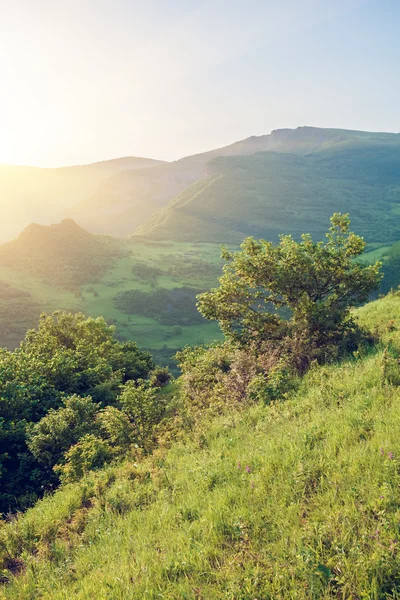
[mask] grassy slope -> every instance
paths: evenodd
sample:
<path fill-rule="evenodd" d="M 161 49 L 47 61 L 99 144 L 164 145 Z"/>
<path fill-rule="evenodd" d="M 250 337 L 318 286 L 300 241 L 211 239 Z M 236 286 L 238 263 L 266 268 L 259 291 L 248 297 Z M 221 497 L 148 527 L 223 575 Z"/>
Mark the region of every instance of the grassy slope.
<path fill-rule="evenodd" d="M 125 464 L 107 469 L 58 491 L 2 530 L 9 554 L 5 561 L 18 576 L 9 575 L 11 583 L 3 588 L 4 599 L 140 599 L 144 598 L 252 600 L 256 598 L 286 599 L 357 598 L 400 598 L 400 555 L 398 551 L 400 523 L 400 390 L 382 379 L 382 350 L 338 365 L 313 369 L 285 402 L 220 416 L 182 440 L 137 465 L 128 460 Z M 362 324 L 380 328 L 386 342 L 398 343 L 399 333 L 386 327 L 390 317 L 400 323 L 400 297 L 389 296 L 357 311 Z"/>
<path fill-rule="evenodd" d="M 297 237 L 306 230 L 319 237 L 324 233 L 323 225 L 334 211 L 350 212 L 354 229 L 371 242 L 383 244 L 392 243 L 400 238 L 400 215 L 398 209 L 400 198 L 400 145 L 381 146 L 374 144 L 345 143 L 305 156 L 264 152 L 251 156 L 219 157 L 208 164 L 208 177 L 188 188 L 134 233 L 158 240 L 169 240 L 237 243 L 250 234 L 275 241 L 283 230 Z"/>

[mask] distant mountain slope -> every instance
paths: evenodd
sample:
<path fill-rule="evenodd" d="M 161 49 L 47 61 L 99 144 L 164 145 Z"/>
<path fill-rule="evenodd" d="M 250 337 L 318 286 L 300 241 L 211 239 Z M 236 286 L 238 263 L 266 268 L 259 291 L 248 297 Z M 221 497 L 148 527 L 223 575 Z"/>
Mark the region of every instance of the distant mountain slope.
<path fill-rule="evenodd" d="M 320 237 L 324 232 L 323 224 L 334 211 L 351 212 L 353 228 L 370 242 L 384 243 L 400 239 L 400 136 L 393 135 L 378 142 L 368 137 L 343 140 L 339 135 L 340 142 L 327 144 L 317 152 L 302 154 L 264 152 L 249 156 L 218 157 L 207 165 L 208 176 L 192 185 L 135 231 L 135 235 L 144 236 L 153 240 L 166 240 L 237 243 L 249 235 L 275 240 L 281 232 L 287 231 L 297 237 L 306 230 Z"/>
<path fill-rule="evenodd" d="M 93 194 L 100 184 L 113 174 L 129 169 L 149 168 L 162 162 L 144 158 L 126 157 L 87 165 L 59 168 L 43 168 L 0 165 L 0 199 L 2 210 L 2 221 L 0 231 L 0 242 L 10 240 L 32 221 L 37 221 L 48 224 L 63 217 L 68 208 L 83 199 Z"/>
<path fill-rule="evenodd" d="M 118 235 L 127 235 L 146 222 L 155 212 L 184 191 L 190 185 L 214 172 L 214 165 L 209 162 L 218 157 L 241 156 L 251 155 L 261 151 L 265 151 L 302 154 L 352 145 L 379 144 L 396 144 L 400 142 L 400 137 L 395 134 L 352 131 L 336 129 L 322 129 L 310 127 L 300 127 L 296 129 L 285 129 L 275 130 L 270 135 L 254 136 L 227 146 L 199 154 L 183 158 L 177 161 L 156 166 L 150 170 L 128 170 L 115 174 L 104 182 L 90 197 L 84 199 L 68 211 L 68 215 L 90 231 Z"/>
<path fill-rule="evenodd" d="M 192 164 L 179 162 L 161 164 L 149 169 L 126 170 L 115 174 L 107 179 L 91 196 L 86 198 L 70 209 L 67 214 L 84 227 L 93 232 L 123 236 L 128 234 L 166 204 L 169 200 L 182 191 L 194 181 L 202 176 L 204 164 Z"/>
<path fill-rule="evenodd" d="M 93 235 L 80 227 L 72 220 L 65 220 L 56 225 L 46 226 L 34 224 L 27 227 L 16 240 L 0 246 L 0 261 L 2 266 L 18 269 L 36 276 L 50 284 L 71 287 L 75 287 L 95 279 L 100 275 L 111 265 L 114 258 L 121 256 L 123 252 L 120 243 L 111 238 Z"/>

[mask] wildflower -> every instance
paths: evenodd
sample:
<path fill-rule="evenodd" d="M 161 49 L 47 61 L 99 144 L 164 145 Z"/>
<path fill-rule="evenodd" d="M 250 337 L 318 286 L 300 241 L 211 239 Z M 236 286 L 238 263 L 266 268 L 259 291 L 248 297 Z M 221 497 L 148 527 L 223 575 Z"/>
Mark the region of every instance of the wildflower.
<path fill-rule="evenodd" d="M 384 449 L 382 446 L 380 449 L 380 453 L 383 457 L 384 453 Z"/>
<path fill-rule="evenodd" d="M 393 452 L 389 452 L 388 455 L 389 459 L 393 459 L 394 457 L 394 456 Z"/>
<path fill-rule="evenodd" d="M 384 499 L 384 496 L 382 495 L 381 494 L 380 499 Z"/>
<path fill-rule="evenodd" d="M 251 483 L 250 481 L 250 486 L 253 490 L 255 486 L 253 481 Z"/>
<path fill-rule="evenodd" d="M 241 469 L 241 465 L 240 460 L 237 464 L 237 468 L 240 469 Z"/>
<path fill-rule="evenodd" d="M 251 469 L 250 466 L 246 465 L 245 469 L 247 473 L 251 473 Z"/>

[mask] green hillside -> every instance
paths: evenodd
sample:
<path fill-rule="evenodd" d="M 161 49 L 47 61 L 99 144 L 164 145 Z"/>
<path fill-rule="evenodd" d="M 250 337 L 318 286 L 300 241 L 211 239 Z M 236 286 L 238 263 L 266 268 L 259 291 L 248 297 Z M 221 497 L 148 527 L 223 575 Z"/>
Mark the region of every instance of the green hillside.
<path fill-rule="evenodd" d="M 221 336 L 218 326 L 201 319 L 195 310 L 193 294 L 215 285 L 221 272 L 220 246 L 211 244 L 148 243 L 136 240 L 118 241 L 90 234 L 67 222 L 60 228 L 33 227 L 32 231 L 40 236 L 33 235 L 32 245 L 18 242 L 1 247 L 7 249 L 6 260 L 0 260 L 0 347 L 14 348 L 19 345 L 27 330 L 35 326 L 41 312 L 50 313 L 57 309 L 80 311 L 94 317 L 103 316 L 116 327 L 120 340 L 134 340 L 154 354 L 160 363 L 173 365 L 171 357 L 186 344 L 208 343 Z M 192 289 L 188 317 L 182 319 L 179 311 L 175 311 L 175 317 L 159 320 L 168 305 L 167 293 L 176 294 L 180 287 Z M 140 301 L 149 296 L 150 302 L 118 306 L 117 296 L 124 294 L 129 297 L 138 292 Z M 41 232 L 52 234 L 47 244 Z M 78 236 L 68 231 L 70 225 Z M 15 243 L 20 252 L 15 252 Z"/>
<path fill-rule="evenodd" d="M 399 464 L 399 371 L 387 372 L 384 346 L 390 346 L 392 353 L 399 353 L 400 296 L 392 295 L 357 310 L 359 322 L 381 333 L 382 346 L 341 363 L 312 369 L 286 397 L 269 405 L 221 405 L 220 415 L 204 415 L 192 430 L 182 432 L 174 442 L 162 445 L 154 455 L 140 460 L 134 456 L 64 487 L 17 519 L 2 525 L 0 543 L 3 570 L 1 598 L 18 600 L 79 598 L 118 599 L 166 598 L 171 599 L 276 599 L 347 598 L 396 599 L 400 592 L 399 517 L 400 493 Z"/>
<path fill-rule="evenodd" d="M 323 223 L 334 210 L 351 213 L 354 229 L 371 243 L 386 244 L 400 240 L 400 139 L 394 134 L 388 143 L 366 140 L 346 140 L 305 155 L 269 152 L 263 152 L 254 155 L 216 158 L 207 165 L 208 176 L 194 184 L 152 217 L 147 223 L 137 229 L 135 234 L 154 240 L 166 240 L 237 243 L 246 236 L 251 235 L 275 241 L 282 231 L 287 231 L 297 238 L 305 230 L 319 236 L 323 233 Z"/>
<path fill-rule="evenodd" d="M 46 226 L 33 224 L 26 228 L 16 240 L 0 246 L 0 261 L 3 266 L 21 270 L 42 280 L 52 285 L 77 288 L 78 286 L 99 278 L 111 265 L 114 259 L 123 254 L 121 245 L 118 241 L 107 237 L 96 236 L 79 227 L 73 220 L 65 220 L 56 225 Z"/>
<path fill-rule="evenodd" d="M 261 152 L 293 153 L 303 155 L 308 153 L 359 144 L 386 145 L 399 144 L 399 138 L 394 134 L 374 133 L 336 129 L 323 129 L 311 127 L 300 127 L 296 129 L 278 129 L 267 135 L 253 136 L 230 145 L 200 154 L 186 157 L 172 163 L 156 164 L 150 169 L 127 170 L 116 173 L 101 184 L 93 194 L 87 196 L 69 210 L 66 216 L 74 218 L 80 224 L 92 232 L 105 233 L 120 236 L 130 234 L 181 193 L 185 194 L 188 187 L 214 172 L 213 158 L 221 157 L 246 156 Z M 192 225 L 190 215 L 186 214 L 185 228 L 189 231 L 196 230 L 196 222 Z M 180 221 L 175 224 L 176 230 L 182 225 Z M 143 231 L 147 233 L 147 226 Z"/>

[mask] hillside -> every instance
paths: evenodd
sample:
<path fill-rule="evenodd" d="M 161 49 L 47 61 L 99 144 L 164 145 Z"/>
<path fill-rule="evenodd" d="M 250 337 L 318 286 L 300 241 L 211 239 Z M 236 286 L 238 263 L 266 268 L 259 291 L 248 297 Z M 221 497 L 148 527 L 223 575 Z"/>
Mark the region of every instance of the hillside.
<path fill-rule="evenodd" d="M 275 130 L 271 134 L 260 136 L 253 136 L 230 145 L 200 154 L 186 157 L 174 162 L 156 166 L 150 170 L 129 170 L 115 174 L 106 181 L 91 196 L 84 199 L 69 210 L 67 216 L 71 216 L 90 231 L 115 235 L 127 235 L 144 223 L 154 213 L 187 189 L 192 184 L 214 173 L 213 159 L 220 157 L 248 156 L 263 151 L 303 154 L 334 148 L 341 148 L 349 144 L 399 144 L 399 138 L 394 134 L 384 134 L 334 129 L 322 129 L 310 127 L 300 127 L 294 130 L 288 129 Z M 147 228 L 142 231 L 147 235 Z"/>
<path fill-rule="evenodd" d="M 199 163 L 190 164 L 178 162 L 157 165 L 149 169 L 128 170 L 115 174 L 109 178 L 91 195 L 69 209 L 68 215 L 74 218 L 80 224 L 93 232 L 110 234 L 118 236 L 126 235 L 143 223 L 162 206 L 196 180 L 202 176 L 204 163 Z"/>
<path fill-rule="evenodd" d="M 250 235 L 276 241 L 280 233 L 286 231 L 298 238 L 303 231 L 309 231 L 319 237 L 323 234 L 323 224 L 334 211 L 351 212 L 354 229 L 370 243 L 386 244 L 400 239 L 400 138 L 393 134 L 388 143 L 366 140 L 341 141 L 305 155 L 270 152 L 264 152 L 253 155 L 216 158 L 207 164 L 208 175 L 191 186 L 136 230 L 135 235 L 155 240 L 239 243 L 245 237 Z"/>
<path fill-rule="evenodd" d="M 399 519 L 400 490 L 399 467 L 399 371 L 387 374 L 385 351 L 379 347 L 336 365 L 313 368 L 286 397 L 269 405 L 231 406 L 223 408 L 222 414 L 206 417 L 198 425 L 146 458 L 128 457 L 124 463 L 103 469 L 61 489 L 1 528 L 2 598 L 28 600 L 35 598 L 65 599 L 107 598 L 139 600 L 143 598 L 251 600 L 257 598 L 309 600 L 313 598 L 397 598 L 400 590 Z M 392 353 L 399 354 L 400 297 L 394 294 L 357 310 L 359 322 L 382 333 L 382 345 L 389 345 Z"/>
<path fill-rule="evenodd" d="M 110 267 L 114 259 L 122 255 L 122 249 L 120 244 L 111 238 L 93 235 L 80 227 L 72 220 L 64 220 L 60 224 L 48 226 L 32 224 L 25 229 L 16 240 L 0 246 L 0 260 L 2 267 L 6 267 L 21 270 L 42 280 L 53 285 L 72 287 L 76 289 L 79 285 L 95 280 Z"/>
<path fill-rule="evenodd" d="M 161 162 L 149 159 L 132 157 L 126 157 L 87 165 L 59 168 L 39 168 L 33 167 L 0 165 L 0 195 L 2 206 L 2 225 L 0 233 L 0 242 L 8 241 L 17 235 L 21 230 L 32 222 L 40 222 L 44 224 L 48 224 L 64 217 L 71 206 L 93 194 L 99 186 L 113 174 L 127 170 L 141 169 L 161 164 Z"/>

